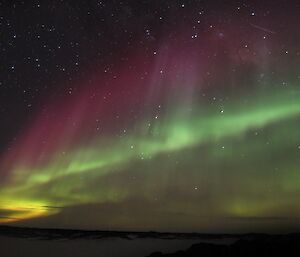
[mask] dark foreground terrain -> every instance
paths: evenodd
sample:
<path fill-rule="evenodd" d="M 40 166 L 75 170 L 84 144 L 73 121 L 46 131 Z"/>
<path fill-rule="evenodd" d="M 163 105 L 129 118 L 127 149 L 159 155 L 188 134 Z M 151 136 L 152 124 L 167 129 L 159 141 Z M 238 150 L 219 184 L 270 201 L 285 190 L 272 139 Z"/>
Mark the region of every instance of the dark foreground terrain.
<path fill-rule="evenodd" d="M 241 256 L 245 257 L 252 256 L 300 256 L 300 234 L 273 235 L 261 234 L 210 234 L 188 233 L 169 233 L 147 232 L 102 231 L 92 231 L 74 230 L 25 228 L 5 226 L 0 226 L 0 256 L 10 257 L 21 256 L 28 256 L 33 257 L 37 256 L 54 257 L 64 256 L 111 257 L 142 257 L 146 256 L 151 257 L 181 257 L 216 256 L 220 257 L 225 256 Z"/>
<path fill-rule="evenodd" d="M 264 256 L 268 257 L 273 256 L 279 256 L 286 257 L 291 256 L 300 257 L 300 235 L 296 234 L 291 234 L 289 235 L 281 236 L 255 235 L 251 235 L 246 239 L 240 239 L 233 243 L 229 245 L 224 245 L 209 243 L 200 243 L 192 245 L 190 248 L 184 251 L 181 250 L 174 253 L 167 254 L 163 254 L 160 252 L 156 252 L 149 255 L 149 257 L 196 257 L 200 256 L 237 257 L 249 257 Z"/>

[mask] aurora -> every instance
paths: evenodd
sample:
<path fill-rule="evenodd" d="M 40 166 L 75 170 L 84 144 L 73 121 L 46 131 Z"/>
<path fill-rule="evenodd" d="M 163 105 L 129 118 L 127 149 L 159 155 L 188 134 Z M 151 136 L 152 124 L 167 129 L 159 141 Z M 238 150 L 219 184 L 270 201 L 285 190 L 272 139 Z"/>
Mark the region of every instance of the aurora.
<path fill-rule="evenodd" d="M 73 78 L 65 77 L 57 83 L 57 91 L 51 89 L 32 112 L 9 143 L 9 147 L 0 154 L 0 223 L 37 226 L 178 231 L 267 231 L 295 228 L 299 225 L 300 211 L 298 200 L 300 195 L 299 168 L 300 142 L 299 123 L 300 119 L 299 62 L 299 49 L 291 43 L 282 43 L 278 35 L 282 32 L 275 25 L 245 20 L 240 27 L 239 18 L 235 18 L 230 25 L 218 26 L 208 25 L 219 20 L 215 17 L 196 31 L 196 26 L 202 26 L 198 19 L 190 26 L 188 21 L 182 21 L 182 26 L 162 28 L 162 35 L 150 29 L 124 51 L 115 48 L 115 57 L 107 57 L 109 61 L 94 61 L 87 69 L 75 70 Z M 143 42 L 147 47 L 133 47 Z"/>

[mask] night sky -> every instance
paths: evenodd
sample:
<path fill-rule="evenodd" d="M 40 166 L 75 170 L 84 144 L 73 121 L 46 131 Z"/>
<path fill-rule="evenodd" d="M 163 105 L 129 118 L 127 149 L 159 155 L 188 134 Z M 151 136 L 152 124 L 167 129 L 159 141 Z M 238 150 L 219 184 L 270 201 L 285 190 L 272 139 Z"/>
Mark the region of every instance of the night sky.
<path fill-rule="evenodd" d="M 210 1 L 187 0 L 87 1 L 56 0 L 52 1 L 0 1 L 0 224 L 66 228 L 212 232 L 291 231 L 300 227 L 300 1 Z"/>

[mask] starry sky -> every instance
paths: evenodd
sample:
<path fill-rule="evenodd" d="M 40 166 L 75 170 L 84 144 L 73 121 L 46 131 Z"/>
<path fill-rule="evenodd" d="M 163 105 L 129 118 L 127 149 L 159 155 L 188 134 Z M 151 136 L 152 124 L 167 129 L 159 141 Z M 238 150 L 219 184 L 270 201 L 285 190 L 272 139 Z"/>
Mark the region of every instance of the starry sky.
<path fill-rule="evenodd" d="M 290 232 L 300 228 L 300 69 L 300 5 L 299 1 L 206 1 L 195 0 L 85 1 L 55 0 L 51 1 L 0 1 L 0 223 L 25 226 L 93 229 L 178 231 L 189 232 Z"/>

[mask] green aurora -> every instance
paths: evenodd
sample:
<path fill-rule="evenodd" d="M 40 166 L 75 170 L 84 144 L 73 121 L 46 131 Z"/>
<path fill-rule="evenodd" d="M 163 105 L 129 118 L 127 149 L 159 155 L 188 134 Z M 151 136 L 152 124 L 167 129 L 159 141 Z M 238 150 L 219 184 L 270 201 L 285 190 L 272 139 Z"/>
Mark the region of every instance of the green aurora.
<path fill-rule="evenodd" d="M 96 138 L 66 152 L 58 151 L 46 163 L 33 167 L 27 167 L 17 162 L 13 167 L 8 179 L 1 189 L 0 208 L 10 214 L 1 220 L 5 222 L 42 217 L 60 216 L 66 210 L 85 205 L 100 206 L 112 205 L 112 208 L 122 209 L 125 202 L 129 207 L 135 202 L 143 202 L 150 213 L 154 212 L 153 220 L 143 219 L 142 213 L 136 210 L 133 215 L 130 210 L 123 210 L 123 219 L 115 213 L 110 220 L 101 212 L 98 227 L 140 229 L 149 228 L 172 230 L 173 224 L 178 223 L 178 229 L 209 229 L 208 220 L 214 222 L 213 228 L 221 225 L 224 230 L 235 230 L 238 224 L 239 228 L 247 229 L 249 225 L 261 228 L 261 222 L 267 219 L 262 228 L 268 228 L 269 223 L 279 225 L 300 217 L 300 209 L 296 203 L 300 193 L 299 175 L 300 149 L 299 119 L 300 109 L 299 92 L 286 90 L 267 94 L 256 94 L 244 101 L 231 101 L 225 104 L 221 108 L 207 104 L 180 104 L 169 106 L 161 116 L 150 123 L 148 118 L 138 124 L 134 134 L 128 134 L 118 138 Z M 72 219 L 62 225 L 71 227 Z"/>

